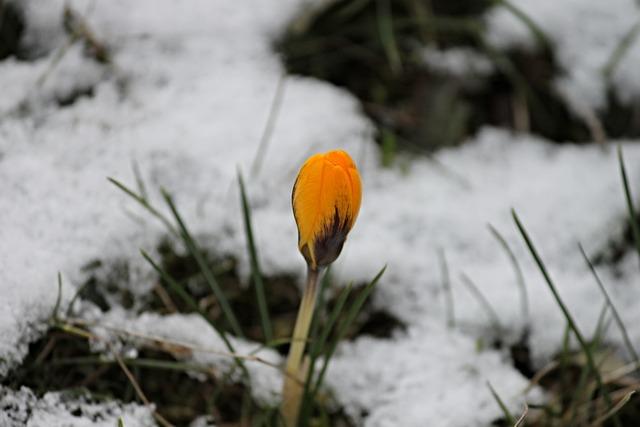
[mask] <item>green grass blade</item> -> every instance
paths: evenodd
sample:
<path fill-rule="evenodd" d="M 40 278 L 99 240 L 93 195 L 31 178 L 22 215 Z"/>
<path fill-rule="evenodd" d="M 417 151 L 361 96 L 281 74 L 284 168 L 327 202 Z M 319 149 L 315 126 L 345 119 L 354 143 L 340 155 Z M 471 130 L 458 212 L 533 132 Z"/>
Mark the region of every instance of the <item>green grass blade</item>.
<path fill-rule="evenodd" d="M 495 311 L 490 303 L 482 293 L 477 286 L 466 274 L 462 273 L 461 276 L 462 281 L 470 291 L 486 312 L 498 336 L 500 336 L 504 330 L 496 311 Z"/>
<path fill-rule="evenodd" d="M 587 255 L 582 245 L 578 244 L 580 251 L 605 299 L 622 334 L 627 350 L 632 357 L 636 365 L 640 365 L 640 359 L 632 343 L 625 326 L 621 318 L 597 272 L 593 264 Z"/>
<path fill-rule="evenodd" d="M 611 407 L 611 398 L 608 390 L 603 383 L 601 375 L 597 366 L 591 349 L 559 294 L 544 264 L 526 230 L 519 219 L 514 209 L 512 209 L 511 213 L 517 227 L 526 245 L 534 259 L 552 294 L 578 341 L 583 352 L 584 352 L 589 368 L 593 374 L 598 388 L 603 394 L 607 405 Z M 614 415 L 614 423 L 619 426 L 619 420 Z"/>
<path fill-rule="evenodd" d="M 298 426 L 304 426 L 308 425 L 308 421 L 317 390 L 312 387 L 313 374 L 315 373 L 315 365 L 318 359 L 339 316 L 342 312 L 345 304 L 351 292 L 352 287 L 350 283 L 341 293 L 334 307 L 322 332 L 318 338 L 313 340 L 310 352 L 310 360 L 309 369 L 305 383 L 303 394 L 303 402 L 298 421 Z"/>
<path fill-rule="evenodd" d="M 246 420 L 251 420 L 251 415 L 253 404 L 251 396 L 251 392 L 248 388 L 242 395 L 240 413 L 240 425 L 246 424 Z"/>
<path fill-rule="evenodd" d="M 253 355 L 257 354 L 266 348 L 275 349 L 285 344 L 290 344 L 292 340 L 291 338 L 280 338 L 276 339 L 271 340 L 273 341 L 263 343 L 252 350 L 249 354 Z"/>
<path fill-rule="evenodd" d="M 381 43 L 388 61 L 391 72 L 395 75 L 399 74 L 402 70 L 402 64 L 401 55 L 398 49 L 396 41 L 390 0 L 376 0 L 376 10 L 378 30 Z"/>
<path fill-rule="evenodd" d="M 108 176 L 108 181 L 110 182 L 126 194 L 136 201 L 151 214 L 162 222 L 169 232 L 178 238 L 180 235 L 175 228 L 171 222 L 159 211 L 150 204 L 147 198 L 134 192 L 134 191 L 129 188 L 115 179 Z"/>
<path fill-rule="evenodd" d="M 256 177 L 259 172 L 270 141 L 271 141 L 281 108 L 285 90 L 287 74 L 283 73 L 279 78 L 265 125 L 261 136 L 260 141 L 251 166 L 250 173 L 251 171 L 250 177 Z"/>
<path fill-rule="evenodd" d="M 569 385 L 565 380 L 565 386 L 568 386 L 567 390 L 575 390 L 571 394 L 571 398 L 569 402 L 569 407 L 571 410 L 571 415 L 569 419 L 576 420 L 578 415 L 578 411 L 581 403 L 590 398 L 591 397 L 585 394 L 587 382 L 590 370 L 590 368 L 588 364 L 582 366 L 576 385 Z M 602 335 L 605 328 L 606 314 L 609 306 L 605 302 L 600 310 L 597 322 L 590 345 L 591 348 L 597 349 L 600 344 Z M 566 374 L 565 370 L 562 374 Z M 567 345 L 567 352 L 568 350 L 568 343 Z"/>
<path fill-rule="evenodd" d="M 58 293 L 57 291 L 56 301 L 52 310 L 51 319 L 54 323 L 59 319 L 58 315 L 60 306 L 62 298 L 62 277 L 60 272 L 58 272 L 57 277 Z"/>
<path fill-rule="evenodd" d="M 435 30 L 435 26 L 429 24 L 433 19 L 433 13 L 431 4 L 422 0 L 405 0 L 406 6 L 410 11 L 410 12 L 415 18 L 417 30 L 420 36 L 420 40 L 423 45 L 428 45 L 433 44 L 436 40 L 437 35 Z"/>
<path fill-rule="evenodd" d="M 603 334 L 605 333 L 606 327 L 606 316 L 608 309 L 608 305 L 606 301 L 605 301 L 601 309 L 593 336 L 591 341 L 593 346 L 597 347 L 601 343 Z"/>
<path fill-rule="evenodd" d="M 315 343 L 318 338 L 320 323 L 320 315 L 325 312 L 326 300 L 326 291 L 329 285 L 331 277 L 330 275 L 331 271 L 331 266 L 329 266 L 325 272 L 322 279 L 320 283 L 320 287 L 318 291 L 318 296 L 310 331 L 310 335 L 309 335 L 311 343 Z"/>
<path fill-rule="evenodd" d="M 219 334 L 230 353 L 235 353 L 235 348 L 229 340 L 225 332 L 216 325 L 202 310 L 197 303 L 164 269 L 154 262 L 150 256 L 145 251 L 140 252 L 145 259 L 161 277 L 162 281 L 168 285 L 180 298 L 196 312 Z M 246 368 L 242 359 L 234 358 L 238 366 L 242 369 L 244 373 L 248 375 Z"/>
<path fill-rule="evenodd" d="M 451 285 L 450 275 L 445 253 L 443 249 L 440 249 L 438 252 L 440 260 L 442 276 L 442 283 L 444 291 L 445 297 L 445 306 L 447 318 L 447 325 L 450 329 L 455 327 L 455 323 L 454 300 Z"/>
<path fill-rule="evenodd" d="M 487 381 L 486 383 L 493 397 L 501 409 L 503 414 L 509 425 L 513 426 L 516 422 L 515 418 L 508 409 L 503 401 L 493 387 L 490 382 Z"/>
<path fill-rule="evenodd" d="M 570 346 L 569 348 L 570 340 L 570 335 L 571 329 L 567 322 L 563 332 L 562 347 L 559 359 L 559 364 L 560 380 L 564 381 L 567 377 L 570 356 Z M 563 382 L 562 385 L 567 385 Z"/>
<path fill-rule="evenodd" d="M 122 417 L 119 417 L 118 420 L 118 427 L 125 427 L 124 421 Z"/>
<path fill-rule="evenodd" d="M 348 19 L 352 18 L 363 10 L 371 0 L 353 0 L 348 2 L 344 2 L 344 4 L 337 14 L 340 19 L 336 24 L 344 23 Z"/>
<path fill-rule="evenodd" d="M 575 386 L 575 388 L 570 400 L 569 407 L 571 410 L 571 414 L 569 419 L 576 420 L 578 416 L 578 410 L 580 405 L 580 401 L 588 399 L 588 395 L 585 399 L 585 388 L 587 381 L 589 371 L 589 367 L 585 365 L 582 367 L 578 381 Z"/>
<path fill-rule="evenodd" d="M 518 19 L 527 27 L 534 37 L 539 45 L 541 47 L 551 52 L 552 50 L 552 46 L 546 34 L 536 22 L 519 7 L 507 0 L 495 0 L 495 2 L 503 6 L 508 11 Z"/>
<path fill-rule="evenodd" d="M 623 156 L 622 147 L 618 144 L 617 150 L 620 170 L 628 211 L 629 221 L 636 246 L 639 255 L 640 257 L 640 228 L 636 214 L 632 197 L 630 187 Z"/>
<path fill-rule="evenodd" d="M 513 251 L 504 237 L 495 227 L 488 223 L 488 229 L 504 250 L 508 257 L 511 263 L 516 276 L 516 280 L 521 292 L 521 307 L 525 321 L 525 325 L 528 325 L 530 317 L 529 310 L 529 302 L 525 279 L 521 268 Z"/>
<path fill-rule="evenodd" d="M 138 187 L 139 194 L 143 199 L 148 200 L 148 193 L 138 163 L 134 160 L 132 163 L 132 168 L 134 175 L 137 187 Z"/>
<path fill-rule="evenodd" d="M 636 40 L 638 35 L 640 34 L 640 20 L 632 26 L 621 40 L 612 53 L 609 59 L 603 68 L 602 72 L 606 80 L 610 80 L 614 73 L 618 65 L 622 60 Z"/>
<path fill-rule="evenodd" d="M 343 310 L 348 298 L 352 290 L 352 284 L 349 284 L 341 293 L 337 301 L 319 338 L 317 339 L 312 348 L 312 356 L 318 357 L 326 344 L 330 334 Z"/>
<path fill-rule="evenodd" d="M 223 338 L 227 344 L 228 348 L 231 352 L 234 352 L 233 346 L 228 342 L 225 332 L 203 312 L 193 297 L 186 292 L 182 286 L 151 258 L 149 254 L 144 251 L 140 251 L 143 257 L 153 268 L 160 276 L 163 282 L 167 284 L 183 301 L 183 302 L 189 306 L 211 325 Z"/>
<path fill-rule="evenodd" d="M 210 267 L 207 263 L 201 251 L 197 246 L 176 207 L 171 197 L 166 191 L 162 190 L 162 194 L 174 217 L 179 227 L 183 239 L 191 256 L 193 256 L 203 274 L 204 278 L 217 300 L 228 323 L 234 334 L 240 337 L 245 337 L 230 304 L 219 285 Z"/>
<path fill-rule="evenodd" d="M 273 340 L 273 331 L 271 321 L 268 310 L 268 306 L 265 291 L 264 284 L 261 272 L 257 250 L 255 243 L 251 218 L 251 212 L 247 197 L 245 185 L 241 173 L 238 171 L 238 180 L 240 188 L 242 206 L 244 223 L 247 242 L 247 248 L 250 256 L 251 272 L 255 288 L 262 329 L 264 334 L 265 342 L 269 342 Z"/>
<path fill-rule="evenodd" d="M 337 337 L 334 342 L 330 345 L 329 350 L 325 357 L 323 365 L 317 378 L 313 389 L 312 394 L 316 395 L 322 384 L 329 363 L 336 349 L 339 342 L 343 339 L 349 328 L 362 308 L 364 303 L 384 273 L 387 267 L 385 265 L 374 278 L 360 293 L 354 303 L 347 312 L 347 316 L 341 324 Z"/>
<path fill-rule="evenodd" d="M 390 167 L 393 165 L 397 150 L 397 146 L 396 135 L 390 128 L 385 127 L 381 129 L 382 149 L 382 165 L 385 167 Z"/>

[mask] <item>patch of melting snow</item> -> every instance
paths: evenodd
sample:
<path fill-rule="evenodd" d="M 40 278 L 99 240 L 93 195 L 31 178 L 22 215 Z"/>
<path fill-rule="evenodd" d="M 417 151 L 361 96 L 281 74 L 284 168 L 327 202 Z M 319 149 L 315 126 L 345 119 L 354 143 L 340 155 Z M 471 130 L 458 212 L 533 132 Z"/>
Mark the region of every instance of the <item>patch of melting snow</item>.
<path fill-rule="evenodd" d="M 610 83 L 615 92 L 624 103 L 640 97 L 640 84 L 637 78 L 637 71 L 640 66 L 640 43 L 632 42 L 611 76 L 610 82 L 604 77 L 604 72 L 616 50 L 637 23 L 640 16 L 640 8 L 635 0 L 614 0 L 606 2 L 600 2 L 596 0 L 570 0 L 559 2 L 552 0 L 514 0 L 512 3 L 538 26 L 552 43 L 555 55 L 561 67 L 567 74 L 557 80 L 557 89 L 567 97 L 578 113 L 586 108 L 597 110 L 605 107 Z M 535 47 L 536 36 L 526 23 L 505 7 L 496 6 L 487 18 L 488 30 L 487 38 L 490 43 L 499 48 L 504 49 L 516 46 Z"/>
<path fill-rule="evenodd" d="M 16 391 L 0 386 L 0 426 L 9 427 L 115 427 L 117 420 L 121 417 L 127 427 L 151 427 L 156 425 L 150 409 L 133 404 L 125 405 L 114 401 L 106 402 L 96 402 L 87 397 L 69 395 L 64 393 L 50 392 L 39 398 L 30 390 L 24 387 Z"/>

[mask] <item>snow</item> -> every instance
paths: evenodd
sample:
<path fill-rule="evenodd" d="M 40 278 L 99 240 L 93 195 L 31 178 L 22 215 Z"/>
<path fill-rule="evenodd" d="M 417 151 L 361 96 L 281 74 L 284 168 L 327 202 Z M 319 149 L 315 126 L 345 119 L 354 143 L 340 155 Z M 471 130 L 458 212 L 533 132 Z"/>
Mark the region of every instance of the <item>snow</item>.
<path fill-rule="evenodd" d="M 390 340 L 364 338 L 342 347 L 342 353 L 330 370 L 330 380 L 339 402 L 346 403 L 350 414 L 356 419 L 367 413 L 366 425 L 374 427 L 396 426 L 401 419 L 403 426 L 437 425 L 442 426 L 461 426 L 463 420 L 469 425 L 489 425 L 496 417 L 495 404 L 486 382 L 491 382 L 501 396 L 508 396 L 508 405 L 521 413 L 524 406 L 522 396 L 525 385 L 521 377 L 506 374 L 503 365 L 509 361 L 495 352 L 478 351 L 474 342 L 458 332 L 448 330 L 443 326 L 433 325 L 425 328 L 414 328 L 405 336 Z M 387 368 L 381 369 L 379 360 L 394 360 Z M 354 366 L 358 366 L 358 378 L 353 375 Z M 494 379 L 499 380 L 499 385 L 493 383 Z M 473 402 L 470 408 L 466 402 Z"/>
<path fill-rule="evenodd" d="M 494 71 L 493 63 L 485 56 L 469 48 L 451 48 L 441 50 L 428 46 L 423 48 L 421 53 L 425 63 L 431 70 L 461 78 L 465 77 L 470 80 L 473 78 L 482 78 L 486 77 Z"/>
<path fill-rule="evenodd" d="M 502 130 L 486 129 L 464 148 L 441 152 L 436 158 L 452 171 L 462 174 L 468 186 L 441 174 L 426 162 L 414 162 L 407 176 L 383 170 L 365 180 L 363 211 L 348 247 L 347 259 L 340 264 L 344 277 L 358 277 L 365 264 L 370 272 L 385 262 L 389 266 L 376 296 L 377 304 L 412 326 L 406 336 L 395 336 L 393 342 L 362 339 L 335 361 L 330 381 L 342 402 L 357 414 L 365 407 L 369 415 L 366 426 L 392 426 L 392 420 L 402 419 L 403 425 L 418 426 L 437 419 L 440 425 L 487 425 L 492 414 L 482 415 L 490 399 L 483 382 L 488 381 L 513 399 L 525 388 L 524 380 L 505 369 L 506 353 L 475 350 L 473 337 L 483 337 L 485 344 L 498 337 L 489 317 L 473 295 L 463 285 L 460 275 L 464 273 L 471 277 L 496 311 L 503 329 L 500 338 L 514 344 L 528 325 L 532 357 L 536 366 L 541 367 L 559 350 L 565 321 L 510 219 L 510 207 L 516 209 L 538 247 L 563 298 L 586 336 L 592 336 L 604 300 L 578 251 L 577 242 L 582 242 L 591 255 L 602 250 L 624 222 L 625 206 L 614 147 L 554 145 L 530 136 L 516 136 Z M 617 276 L 608 270 L 600 271 L 626 325 L 633 329 L 634 340 L 640 336 L 633 326 L 638 317 L 635 302 L 640 296 L 632 278 L 638 273 L 635 255 L 631 255 Z M 515 274 L 506 255 L 486 227 L 491 222 L 506 238 L 523 268 L 530 300 L 531 322 L 525 325 Z M 445 251 L 451 276 L 458 333 L 443 332 L 447 320 L 437 248 Z M 632 145 L 624 146 L 628 168 L 637 170 L 640 151 Z M 619 332 L 611 330 L 606 340 L 623 345 Z M 470 379 L 467 366 L 477 366 L 478 375 Z M 395 207 L 393 212 L 374 208 L 378 206 Z M 423 402 L 439 402 L 428 410 Z M 442 393 L 443 383 L 451 393 Z M 386 359 L 394 362 L 380 367 Z M 398 384 L 411 383 L 406 389 Z"/>
<path fill-rule="evenodd" d="M 633 43 L 614 71 L 610 82 L 604 77 L 604 70 L 615 51 L 640 17 L 640 10 L 635 0 L 615 0 L 604 2 L 593 0 L 570 0 L 559 2 L 552 0 L 515 0 L 510 2 L 539 26 L 552 44 L 556 58 L 565 75 L 558 78 L 556 89 L 569 100 L 578 114 L 586 109 L 593 110 L 604 109 L 607 101 L 607 92 L 611 85 L 618 97 L 625 103 L 638 98 L 640 91 L 637 77 L 637 70 L 640 66 L 640 44 Z M 495 6 L 487 18 L 487 40 L 493 45 L 502 49 L 517 46 L 535 47 L 535 36 L 525 23 L 505 7 Z"/>
<path fill-rule="evenodd" d="M 115 402 L 102 402 L 92 401 L 88 396 L 75 396 L 54 392 L 47 393 L 41 398 L 37 398 L 32 391 L 25 387 L 15 391 L 0 386 L 0 425 L 6 427 L 114 427 L 121 416 L 126 427 L 147 427 L 156 426 L 152 415 L 149 409 L 132 404 L 125 405 Z"/>
<path fill-rule="evenodd" d="M 352 96 L 328 83 L 287 75 L 281 111 L 259 173 L 248 176 L 283 67 L 270 43 L 306 3 L 299 1 L 190 2 L 187 9 L 170 0 L 68 2 L 86 18 L 97 38 L 106 42 L 113 57 L 113 66 L 97 65 L 74 45 L 55 68 L 47 71 L 65 37 L 61 27 L 63 1 L 27 0 L 27 41 L 43 51 L 33 62 L 0 61 L 0 78 L 7 89 L 0 102 L 0 183 L 0 335 L 0 377 L 5 375 L 24 358 L 29 344 L 45 330 L 57 296 L 56 272 L 63 273 L 63 305 L 87 276 L 81 267 L 94 260 L 102 260 L 104 275 L 115 265 L 127 266 L 118 285 L 141 297 L 150 292 L 156 277 L 139 254 L 140 247 L 152 254 L 166 233 L 161 223 L 105 180 L 110 176 L 134 187 L 133 163 L 139 168 L 154 203 L 162 208 L 158 189 L 167 188 L 201 245 L 217 253 L 236 255 L 245 278 L 249 270 L 236 181 L 238 166 L 246 176 L 262 268 L 266 274 L 304 274 L 304 263 L 296 247 L 296 232 L 290 206 L 290 190 L 300 163 L 311 153 L 339 147 L 350 151 L 363 172 L 364 194 L 360 217 L 334 270 L 342 281 L 367 282 L 385 263 L 389 266 L 374 296 L 374 304 L 408 324 L 406 332 L 396 331 L 391 339 L 361 338 L 341 346 L 327 377 L 328 387 L 346 412 L 370 427 L 439 425 L 444 426 L 485 425 L 502 416 L 485 383 L 490 381 L 515 414 L 521 411 L 526 380 L 512 365 L 506 350 L 487 347 L 496 334 L 485 311 L 459 280 L 463 272 L 473 279 L 496 311 L 503 326 L 505 344 L 515 343 L 528 325 L 532 355 L 538 367 L 557 352 L 565 323 L 513 224 L 509 210 L 515 207 L 548 265 L 561 294 L 586 335 L 593 331 L 603 300 L 575 245 L 582 241 L 590 255 L 605 250 L 608 240 L 621 232 L 626 212 L 614 147 L 557 145 L 532 137 L 487 127 L 461 147 L 440 151 L 434 161 L 422 158 L 408 159 L 408 170 L 380 168 L 370 125 Z M 604 96 L 601 77 L 596 72 L 635 16 L 630 2 L 616 0 L 612 6 L 591 2 L 514 2 L 539 22 L 556 43 L 569 77 L 557 85 L 585 98 L 574 100 L 598 109 Z M 105 314 L 88 310 L 87 319 L 222 352 L 226 351 L 216 333 L 197 316 L 135 314 L 117 308 Z M 640 341 L 640 320 L 632 302 L 638 301 L 637 259 L 629 254 L 616 270 L 604 266 L 600 270 L 635 343 Z M 38 398 L 30 390 L 5 391 L 2 400 L 33 410 L 32 426 L 64 423 L 74 409 L 54 392 Z M 531 305 L 531 323 L 524 323 L 515 276 L 506 254 L 487 230 L 489 222 L 506 237 L 524 271 Z M 491 40 L 503 47 L 531 39 L 514 18 L 497 9 L 490 18 Z M 255 398 L 273 403 L 281 380 L 274 368 L 250 362 Z M 439 251 L 445 253 L 451 275 L 457 327 L 447 330 Z M 150 425 L 148 410 L 115 404 L 96 404 L 95 411 L 125 412 L 126 426 Z M 619 66 L 613 80 L 631 96 L 636 88 L 630 73 L 640 54 L 633 49 Z M 626 159 L 633 183 L 639 182 L 640 148 L 624 143 Z M 189 360 L 225 369 L 231 359 L 203 351 L 195 351 Z M 62 108 L 54 101 L 88 87 L 93 92 Z M 240 353 L 249 353 L 257 344 L 234 339 Z M 266 349 L 259 355 L 276 364 L 281 358 Z M 622 341 L 613 328 L 606 339 L 615 345 Z M 605 11 L 617 24 L 605 23 L 596 14 Z M 587 28 L 576 38 L 569 34 L 579 24 Z M 98 326 L 93 331 L 109 339 L 114 336 Z M 45 71 L 49 74 L 40 88 L 35 83 Z M 551 13 L 572 6 L 573 13 Z M 96 425 L 79 418 L 74 425 Z"/>
<path fill-rule="evenodd" d="M 203 318 L 197 314 L 185 315 L 176 314 L 163 316 L 151 313 L 144 313 L 140 316 L 132 317 L 122 309 L 114 309 L 101 316 L 92 316 L 96 325 L 91 330 L 102 340 L 94 343 L 94 351 L 106 351 L 121 347 L 121 351 L 133 343 L 138 348 L 149 343 L 149 339 L 164 340 L 185 346 L 185 352 L 176 352 L 176 356 L 201 366 L 213 367 L 219 372 L 228 372 L 234 364 L 234 360 L 219 334 L 209 326 Z M 277 406 L 282 383 L 282 377 L 278 368 L 282 361 L 279 353 L 267 348 L 261 348 L 260 344 L 250 342 L 231 336 L 230 341 L 237 355 L 253 355 L 261 360 L 245 360 L 244 364 L 249 372 L 252 390 L 257 401 L 265 405 Z M 124 341 L 128 346 L 121 346 Z"/>

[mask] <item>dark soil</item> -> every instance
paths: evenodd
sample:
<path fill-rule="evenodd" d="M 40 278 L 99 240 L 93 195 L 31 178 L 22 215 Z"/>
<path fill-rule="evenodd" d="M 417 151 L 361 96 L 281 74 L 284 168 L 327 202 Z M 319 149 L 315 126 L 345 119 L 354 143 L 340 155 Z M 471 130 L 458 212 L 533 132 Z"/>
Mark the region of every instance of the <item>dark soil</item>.
<path fill-rule="evenodd" d="M 554 142 L 588 142 L 599 138 L 582 118 L 576 116 L 554 88 L 553 82 L 564 72 L 555 62 L 552 44 L 540 42 L 534 50 L 495 51 L 483 41 L 484 26 L 482 17 L 494 2 L 486 1 L 473 2 L 436 0 L 427 1 L 344 0 L 334 2 L 315 16 L 295 22 L 275 45 L 290 73 L 319 78 L 349 90 L 361 101 L 362 109 L 378 128 L 378 140 L 384 151 L 399 149 L 429 153 L 441 147 L 457 145 L 485 124 L 538 134 Z M 495 70 L 489 77 L 473 77 L 474 81 L 445 74 L 429 68 L 420 58 L 420 49 L 426 45 L 439 48 L 468 47 L 483 55 L 491 61 Z M 607 136 L 613 138 L 640 136 L 640 106 L 623 104 L 611 94 L 606 109 L 595 112 Z"/>

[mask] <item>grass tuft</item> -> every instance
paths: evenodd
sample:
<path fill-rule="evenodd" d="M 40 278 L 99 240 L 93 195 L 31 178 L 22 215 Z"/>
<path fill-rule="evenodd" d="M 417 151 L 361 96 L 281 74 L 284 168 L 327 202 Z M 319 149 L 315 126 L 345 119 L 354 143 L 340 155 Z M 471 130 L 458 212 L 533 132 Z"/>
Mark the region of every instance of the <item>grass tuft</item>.
<path fill-rule="evenodd" d="M 238 179 L 240 190 L 245 230 L 247 242 L 247 249 L 250 256 L 251 272 L 256 292 L 256 297 L 264 335 L 266 343 L 273 341 L 273 330 L 268 310 L 267 299 L 265 293 L 264 284 L 260 267 L 257 249 L 255 243 L 253 229 L 251 221 L 251 212 L 247 197 L 246 190 L 242 176 L 238 171 Z"/>
<path fill-rule="evenodd" d="M 640 366 L 640 359 L 632 343 L 625 326 L 619 314 L 597 272 L 593 264 L 587 255 L 582 245 L 578 244 L 579 249 L 595 280 L 606 301 L 607 304 L 610 309 L 617 324 L 622 334 L 627 350 L 632 357 L 635 363 Z"/>
<path fill-rule="evenodd" d="M 632 231 L 633 236 L 639 256 L 640 256 L 640 227 L 638 223 L 638 219 L 634 205 L 633 199 L 631 193 L 628 177 L 624 161 L 622 147 L 618 145 L 617 149 L 620 171 L 629 217 L 629 221 Z"/>
<path fill-rule="evenodd" d="M 232 331 L 239 337 L 244 337 L 237 318 L 232 309 L 226 296 L 222 291 L 211 269 L 205 259 L 203 254 L 196 244 L 188 229 L 178 211 L 169 193 L 162 189 L 162 194 L 165 201 L 172 213 L 179 228 L 181 236 L 189 252 L 197 262 L 206 281 L 219 303 L 227 321 Z"/>
<path fill-rule="evenodd" d="M 346 312 L 346 317 L 341 324 L 336 338 L 328 347 L 322 367 L 317 377 L 313 390 L 313 394 L 316 395 L 322 384 L 330 361 L 336 349 L 339 342 L 343 339 L 357 315 L 361 310 L 365 302 L 386 270 L 387 266 L 384 266 L 367 286 L 362 290 L 353 304 Z"/>
<path fill-rule="evenodd" d="M 245 296 L 233 295 L 227 298 L 229 287 L 218 280 L 218 275 L 223 275 L 228 282 L 228 274 L 220 271 L 221 265 L 211 266 L 205 252 L 198 247 L 170 194 L 162 189 L 161 193 L 171 215 L 166 215 L 151 203 L 138 170 L 136 174 L 137 192 L 114 179 L 109 179 L 111 183 L 137 202 L 152 215 L 166 225 L 169 232 L 183 243 L 188 255 L 179 256 L 173 252 L 171 245 L 158 249 L 163 258 L 161 262 L 154 261 L 148 253 L 141 251 L 144 258 L 156 272 L 167 290 L 159 286 L 158 295 L 151 303 L 170 312 L 192 311 L 198 313 L 219 333 L 228 349 L 227 356 L 234 359 L 236 364 L 219 380 L 222 385 L 233 383 L 232 374 L 239 367 L 243 372 L 243 382 L 247 388 L 238 400 L 238 415 L 241 420 L 251 420 L 252 425 L 279 426 L 278 419 L 280 414 L 277 408 L 258 408 L 251 398 L 249 374 L 244 362 L 249 361 L 267 363 L 255 355 L 237 355 L 228 333 L 244 338 L 242 327 L 251 327 L 250 337 L 256 336 L 255 324 L 245 325 L 236 315 L 238 308 L 258 306 L 258 311 L 263 343 L 262 347 L 276 347 L 290 343 L 290 339 L 279 339 L 286 333 L 279 324 L 279 333 L 275 333 L 271 317 L 272 303 L 280 304 L 281 298 L 267 298 L 264 279 L 261 270 L 246 188 L 242 175 L 238 172 L 238 178 L 248 253 L 251 265 L 255 296 L 250 305 L 246 305 Z M 320 425 L 326 426 L 339 425 L 349 426 L 343 414 L 327 407 L 327 403 L 320 393 L 328 366 L 337 346 L 350 332 L 353 324 L 375 286 L 384 272 L 385 266 L 373 280 L 356 293 L 349 284 L 333 302 L 328 301 L 325 294 L 329 286 L 330 276 L 325 274 L 320 287 L 319 311 L 315 312 L 307 362 L 310 366 L 308 381 L 305 386 L 303 405 L 299 420 L 299 426 Z M 136 378 L 135 370 L 148 366 L 172 369 L 173 363 L 141 359 L 130 363 L 128 359 L 122 360 L 133 369 L 124 371 L 132 384 Z M 198 289 L 196 285 L 205 284 L 218 303 L 219 312 L 206 310 L 210 303 L 203 304 L 202 286 Z M 61 330 L 90 340 L 90 335 L 73 323 L 59 324 Z M 224 388 L 220 386 L 211 397 L 212 405 L 216 406 Z M 143 387 L 130 393 L 130 397 L 143 396 Z M 365 322 L 361 334 L 370 325 Z M 166 343 L 167 348 L 174 348 L 174 344 Z M 179 267 L 176 262 L 187 263 Z M 243 313 L 242 320 L 247 321 Z M 330 312 L 323 315 L 330 308 Z"/>
<path fill-rule="evenodd" d="M 608 407 L 612 406 L 611 396 L 608 389 L 604 384 L 598 367 L 595 361 L 592 349 L 585 339 L 573 317 L 561 298 L 553 281 L 550 276 L 544 263 L 538 253 L 528 233 L 513 208 L 511 212 L 514 221 L 527 247 L 545 280 L 547 285 L 573 333 L 578 341 L 586 359 L 588 367 L 595 379 L 598 390 L 604 395 L 605 401 Z M 613 420 L 615 425 L 620 427 L 620 422 L 614 413 Z"/>

